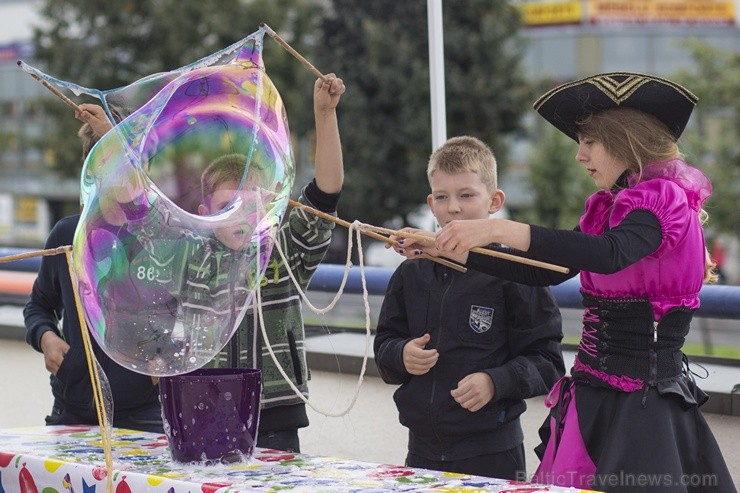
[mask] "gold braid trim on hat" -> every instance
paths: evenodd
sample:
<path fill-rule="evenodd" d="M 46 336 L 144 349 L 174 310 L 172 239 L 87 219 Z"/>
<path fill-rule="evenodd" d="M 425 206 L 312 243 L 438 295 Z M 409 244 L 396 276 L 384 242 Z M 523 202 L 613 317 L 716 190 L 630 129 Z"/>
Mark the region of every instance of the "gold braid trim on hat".
<path fill-rule="evenodd" d="M 587 83 L 591 84 L 596 87 L 603 93 L 618 105 L 630 98 L 634 92 L 645 84 L 651 82 L 655 82 L 666 85 L 674 89 L 688 100 L 690 103 L 695 105 L 699 98 L 685 88 L 668 80 L 653 76 L 631 73 L 611 73 L 598 75 L 561 85 L 547 92 L 536 101 L 533 106 L 536 111 L 556 94 L 582 84 Z M 626 77 L 622 82 L 617 81 L 614 77 Z"/>
<path fill-rule="evenodd" d="M 624 81 L 620 82 L 609 76 L 596 76 L 585 81 L 597 87 L 603 93 L 611 99 L 618 105 L 631 97 L 634 92 L 642 86 L 651 80 L 641 76 L 628 76 Z"/>

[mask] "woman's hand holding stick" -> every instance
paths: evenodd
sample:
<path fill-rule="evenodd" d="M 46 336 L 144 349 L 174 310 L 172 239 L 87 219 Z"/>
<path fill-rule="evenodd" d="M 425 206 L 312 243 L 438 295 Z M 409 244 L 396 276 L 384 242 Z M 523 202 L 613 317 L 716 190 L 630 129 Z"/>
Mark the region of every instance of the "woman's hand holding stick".
<path fill-rule="evenodd" d="M 507 260 L 550 270 L 563 273 L 569 273 L 569 268 L 536 260 L 527 258 L 512 254 L 484 248 L 480 247 L 474 247 L 469 251 L 493 257 L 501 258 Z M 429 242 L 434 239 L 430 236 L 404 231 L 396 231 L 384 228 L 373 226 L 367 226 L 367 228 L 376 232 L 387 234 L 399 237 L 412 239 L 423 242 Z"/>

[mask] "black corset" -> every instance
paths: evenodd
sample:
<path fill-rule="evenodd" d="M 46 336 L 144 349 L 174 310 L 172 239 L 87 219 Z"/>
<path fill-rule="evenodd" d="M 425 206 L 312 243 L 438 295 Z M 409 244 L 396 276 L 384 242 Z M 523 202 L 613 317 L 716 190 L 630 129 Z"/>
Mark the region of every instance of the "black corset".
<path fill-rule="evenodd" d="M 659 381 L 677 376 L 682 373 L 683 354 L 681 350 L 689 329 L 694 310 L 677 308 L 664 315 L 657 325 L 653 321 L 653 307 L 647 299 L 620 299 L 596 297 L 582 293 L 585 310 L 583 320 L 584 324 L 582 338 L 578 348 L 578 360 L 594 371 L 580 371 L 574 368 L 574 376 L 585 377 L 592 381 L 596 378 L 608 383 L 605 375 L 642 381 L 645 386 L 652 385 Z"/>

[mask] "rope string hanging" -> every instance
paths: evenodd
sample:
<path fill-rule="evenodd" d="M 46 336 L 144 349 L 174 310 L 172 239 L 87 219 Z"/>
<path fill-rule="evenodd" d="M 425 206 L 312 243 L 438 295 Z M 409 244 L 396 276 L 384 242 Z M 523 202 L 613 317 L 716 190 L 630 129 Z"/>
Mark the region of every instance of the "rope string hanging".
<path fill-rule="evenodd" d="M 305 303 L 314 313 L 323 314 L 331 310 L 335 305 L 343 293 L 351 265 L 351 254 L 353 246 L 353 232 L 356 236 L 363 293 L 363 300 L 365 312 L 365 348 L 360 372 L 356 386 L 352 397 L 346 408 L 338 412 L 324 411 L 316 406 L 300 391 L 287 374 L 278 360 L 270 343 L 264 322 L 261 299 L 261 287 L 257 288 L 256 305 L 256 312 L 258 316 L 259 324 L 266 348 L 278 370 L 295 394 L 307 405 L 318 413 L 328 417 L 340 417 L 348 414 L 356 403 L 366 370 L 370 347 L 370 309 L 364 267 L 364 260 L 361 242 L 361 227 L 358 221 L 350 225 L 348 237 L 347 258 L 343 278 L 338 291 L 333 300 L 323 309 L 316 308 L 310 301 L 289 267 L 289 263 L 278 241 L 274 246 L 277 250 L 286 268 L 288 275 Z"/>

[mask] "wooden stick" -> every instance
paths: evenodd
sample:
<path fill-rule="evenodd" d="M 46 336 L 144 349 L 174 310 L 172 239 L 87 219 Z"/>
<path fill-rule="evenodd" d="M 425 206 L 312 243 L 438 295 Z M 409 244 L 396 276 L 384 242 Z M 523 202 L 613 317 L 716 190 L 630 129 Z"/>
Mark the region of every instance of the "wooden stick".
<path fill-rule="evenodd" d="M 291 206 L 307 212 L 340 225 L 348 229 L 351 229 L 351 223 L 301 203 L 290 199 L 289 203 Z M 423 257 L 461 272 L 467 272 L 467 268 L 445 259 L 423 254 Z M 398 246 L 397 242 L 381 234 L 362 228 L 360 232 L 375 239 L 388 243 L 394 246 Z"/>
<path fill-rule="evenodd" d="M 52 249 L 43 250 L 37 251 L 29 252 L 2 257 L 0 257 L 0 263 L 2 263 L 19 260 L 36 257 L 43 256 L 47 256 L 61 254 L 65 253 L 67 249 L 71 249 L 71 246 L 62 246 Z"/>
<path fill-rule="evenodd" d="M 326 77 L 298 52 L 293 48 L 281 37 L 265 23 L 261 23 L 260 27 L 264 28 L 267 34 L 281 45 L 285 49 L 296 58 L 317 77 L 325 82 L 327 81 Z"/>
<path fill-rule="evenodd" d="M 111 430 L 112 415 L 108 415 L 106 411 L 106 402 L 103 381 L 108 392 L 110 392 L 109 384 L 103 372 L 103 380 L 100 375 L 102 370 L 94 354 L 89 332 L 83 324 L 81 332 L 88 370 L 91 381 L 95 407 L 97 415 L 108 479 L 107 488 L 109 493 L 113 493 L 113 485 L 112 481 L 113 469 Z M 86 319 L 84 313 L 73 267 L 72 252 L 72 246 L 64 247 L 65 251 L 69 275 L 70 276 L 77 314 L 82 325 Z"/>
<path fill-rule="evenodd" d="M 53 93 L 66 104 L 72 108 L 76 111 L 80 110 L 79 106 L 73 101 L 45 80 L 30 72 L 27 72 L 29 75 L 39 82 L 45 87 Z M 17 61 L 18 66 L 22 66 L 22 60 Z"/>
<path fill-rule="evenodd" d="M 500 258 L 516 262 L 567 274 L 571 271 L 566 267 L 561 266 L 527 258 L 516 255 L 489 249 L 478 247 L 474 247 L 469 251 L 493 257 Z M 412 233 L 392 230 L 375 226 L 369 226 L 367 227 L 376 231 L 421 241 L 429 242 L 432 238 L 428 236 Z"/>
<path fill-rule="evenodd" d="M 479 247 L 473 247 L 471 251 L 489 256 L 503 259 L 520 263 L 527 265 L 543 268 L 549 270 L 566 274 L 570 272 L 569 268 L 549 263 L 523 257 L 503 252 Z"/>

